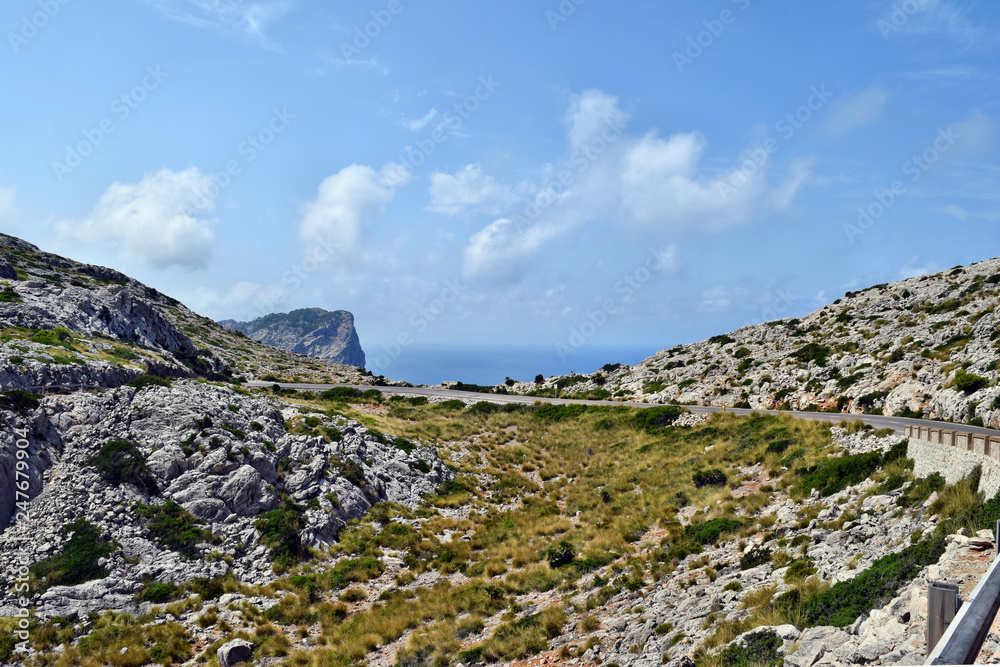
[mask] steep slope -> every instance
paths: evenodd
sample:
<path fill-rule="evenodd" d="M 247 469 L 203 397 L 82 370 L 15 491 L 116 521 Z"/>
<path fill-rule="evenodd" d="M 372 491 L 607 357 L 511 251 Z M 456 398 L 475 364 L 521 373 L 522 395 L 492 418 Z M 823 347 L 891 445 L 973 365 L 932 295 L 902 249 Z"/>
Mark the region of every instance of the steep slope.
<path fill-rule="evenodd" d="M 236 378 L 254 379 L 267 376 L 315 381 L 370 382 L 359 369 L 312 359 L 268 346 L 220 326 L 188 309 L 182 303 L 112 269 L 84 264 L 39 250 L 36 246 L 14 237 L 0 234 L 0 385 L 5 389 L 54 385 L 118 386 L 143 372 L 170 377 L 200 376 L 219 381 Z"/>
<path fill-rule="evenodd" d="M 292 352 L 340 364 L 364 367 L 366 360 L 354 323 L 353 313 L 341 310 L 332 312 L 317 308 L 295 310 L 289 313 L 271 314 L 246 323 L 230 320 L 219 321 L 220 325 L 234 331 L 238 331 L 257 341 Z"/>
<path fill-rule="evenodd" d="M 562 397 L 575 394 L 653 402 L 759 408 L 814 409 L 842 412 L 914 415 L 1000 427 L 1000 315 L 995 311 L 1000 300 L 1000 260 L 994 260 L 854 292 L 802 318 L 786 319 L 747 327 L 697 343 L 664 350 L 634 366 L 609 365 L 595 374 L 548 378 L 543 384 L 519 383 L 508 390 L 519 393 L 551 393 L 558 388 Z"/>

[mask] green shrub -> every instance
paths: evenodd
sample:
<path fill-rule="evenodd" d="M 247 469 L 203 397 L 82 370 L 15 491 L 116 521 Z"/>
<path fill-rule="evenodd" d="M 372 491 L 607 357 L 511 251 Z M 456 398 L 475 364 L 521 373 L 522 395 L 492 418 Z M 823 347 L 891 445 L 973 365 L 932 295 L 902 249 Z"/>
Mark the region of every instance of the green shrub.
<path fill-rule="evenodd" d="M 688 411 L 683 408 L 675 406 L 661 406 L 637 411 L 631 420 L 632 425 L 638 430 L 642 430 L 655 435 L 661 432 L 666 428 L 672 426 L 681 415 Z"/>
<path fill-rule="evenodd" d="M 15 389 L 0 393 L 0 409 L 12 411 L 22 415 L 26 415 L 30 412 L 37 408 L 42 397 L 29 391 Z"/>
<path fill-rule="evenodd" d="M 743 589 L 741 582 L 737 580 L 732 580 L 725 585 L 722 590 L 725 591 L 730 591 L 741 592 Z"/>
<path fill-rule="evenodd" d="M 178 588 L 172 583 L 150 582 L 144 586 L 143 590 L 139 594 L 137 599 L 141 602 L 149 602 L 153 604 L 163 604 L 169 601 L 176 595 Z"/>
<path fill-rule="evenodd" d="M 87 460 L 88 465 L 95 467 L 102 478 L 110 484 L 119 486 L 128 483 L 136 486 L 151 495 L 157 494 L 159 489 L 148 468 L 145 457 L 139 449 L 135 442 L 125 439 L 119 439 L 104 444 L 96 455 Z"/>
<path fill-rule="evenodd" d="M 55 347 L 63 347 L 72 350 L 71 343 L 72 339 L 71 335 L 67 329 L 61 327 L 57 327 L 53 330 L 40 330 L 33 334 L 30 340 L 40 344 Z"/>
<path fill-rule="evenodd" d="M 129 380 L 125 385 L 141 390 L 148 387 L 172 387 L 171 382 L 169 380 L 153 375 L 146 374 Z"/>
<path fill-rule="evenodd" d="M 392 443 L 396 448 L 401 450 L 408 454 L 414 450 L 415 446 L 412 442 L 400 437 L 396 437 Z"/>
<path fill-rule="evenodd" d="M 733 343 L 737 341 L 735 339 L 727 335 L 718 335 L 710 338 L 708 342 L 722 346 Z"/>
<path fill-rule="evenodd" d="M 149 506 L 139 503 L 136 507 L 136 513 L 148 520 L 147 526 L 152 540 L 169 549 L 177 552 L 186 558 L 193 559 L 198 555 L 196 545 L 203 542 L 212 542 L 216 537 L 209 531 L 199 527 L 197 519 L 174 501 L 170 500 L 159 506 Z"/>
<path fill-rule="evenodd" d="M 798 487 L 805 493 L 809 493 L 811 489 L 817 489 L 824 498 L 840 491 L 849 486 L 858 484 L 868 478 L 881 466 L 883 457 L 881 453 L 875 452 L 845 456 L 824 462 L 806 469 L 802 469 L 803 477 Z"/>
<path fill-rule="evenodd" d="M 805 558 L 795 560 L 789 565 L 784 576 L 785 583 L 790 583 L 803 580 L 808 577 L 816 573 L 817 569 L 814 565 L 811 559 Z"/>
<path fill-rule="evenodd" d="M 331 465 L 337 470 L 338 474 L 352 484 L 360 488 L 366 487 L 368 483 L 362 467 L 351 458 L 346 458 L 343 462 L 336 459 L 331 459 Z"/>
<path fill-rule="evenodd" d="M 379 576 L 384 572 L 385 566 L 379 559 L 370 557 L 351 559 L 341 561 L 332 569 L 323 575 L 326 585 L 332 590 L 343 590 L 353 583 L 362 583 Z"/>
<path fill-rule="evenodd" d="M 64 548 L 60 553 L 40 561 L 31 567 L 31 571 L 37 579 L 39 588 L 43 591 L 54 586 L 74 586 L 90 581 L 107 577 L 109 572 L 98 564 L 100 560 L 117 550 L 118 545 L 101 534 L 100 528 L 81 518 L 72 523 L 64 525 L 60 532 L 70 537 Z"/>
<path fill-rule="evenodd" d="M 772 553 L 770 548 L 766 548 L 756 547 L 749 552 L 743 555 L 740 560 L 740 569 L 745 570 L 760 566 L 771 561 L 772 557 Z"/>
<path fill-rule="evenodd" d="M 557 568 L 572 563 L 576 554 L 573 546 L 568 540 L 562 540 L 559 543 L 548 548 L 545 553 L 545 557 L 551 568 Z"/>
<path fill-rule="evenodd" d="M 309 552 L 302 544 L 299 533 L 301 529 L 304 512 L 304 508 L 286 499 L 280 508 L 263 514 L 255 523 L 255 528 L 261 533 L 261 542 L 270 547 L 272 557 L 276 565 L 287 568 L 305 559 Z"/>
<path fill-rule="evenodd" d="M 913 579 L 928 565 L 936 563 L 946 549 L 943 535 L 938 534 L 911 546 L 898 553 L 890 554 L 875 561 L 869 569 L 850 580 L 839 582 L 829 589 L 806 600 L 801 607 L 808 626 L 830 625 L 844 627 L 852 623 L 861 615 L 867 613 L 872 609 L 882 607 L 897 595 L 897 590 Z"/>
<path fill-rule="evenodd" d="M 441 410 L 450 411 L 465 410 L 465 404 L 462 400 L 452 399 L 435 404 L 435 407 Z"/>
<path fill-rule="evenodd" d="M 8 285 L 4 285 L 0 291 L 0 302 L 13 303 L 22 303 L 23 301 L 12 287 Z M 0 657 L 0 661 L 4 658 Z"/>
<path fill-rule="evenodd" d="M 768 667 L 782 665 L 784 660 L 779 650 L 783 645 L 783 640 L 771 629 L 756 632 L 747 636 L 741 644 L 733 644 L 722 651 L 719 656 L 721 665 L 725 667 Z"/>
<path fill-rule="evenodd" d="M 724 486 L 728 480 L 724 471 L 718 468 L 715 468 L 707 471 L 699 470 L 693 475 L 692 480 L 696 488 L 701 488 L 707 486 Z"/>
<path fill-rule="evenodd" d="M 955 387 L 960 391 L 971 394 L 990 385 L 990 379 L 969 373 L 963 369 L 958 369 L 955 374 Z"/>
<path fill-rule="evenodd" d="M 684 536 L 701 544 L 715 544 L 723 533 L 729 533 L 742 527 L 742 524 L 738 521 L 724 517 L 719 517 L 703 523 L 691 524 L 685 527 Z"/>
<path fill-rule="evenodd" d="M 809 343 L 796 351 L 791 356 L 803 363 L 815 362 L 818 367 L 825 367 L 827 364 L 827 358 L 831 351 L 831 348 L 815 343 Z"/>

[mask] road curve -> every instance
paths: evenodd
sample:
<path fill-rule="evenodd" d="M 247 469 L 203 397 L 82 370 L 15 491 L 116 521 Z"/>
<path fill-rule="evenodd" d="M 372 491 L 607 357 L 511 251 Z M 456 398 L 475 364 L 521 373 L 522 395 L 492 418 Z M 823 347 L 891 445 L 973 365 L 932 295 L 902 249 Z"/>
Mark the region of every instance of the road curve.
<path fill-rule="evenodd" d="M 367 385 L 278 383 L 282 388 L 318 392 L 337 387 L 355 388 L 363 391 L 375 388 L 385 394 L 412 396 L 438 397 L 463 400 L 475 400 L 499 403 L 533 404 L 539 401 L 554 404 L 580 404 L 645 408 L 658 407 L 663 404 L 613 401 L 593 401 L 573 399 L 558 399 L 496 394 L 487 394 L 432 387 L 400 387 L 382 386 L 374 387 Z M 1000 436 L 1000 431 L 987 428 L 927 420 L 877 415 L 766 410 L 726 409 L 731 413 L 743 416 L 756 412 L 770 414 L 788 414 L 804 420 L 841 422 L 848 421 L 860 421 L 879 429 L 889 428 L 902 433 L 904 426 L 949 426 L 961 431 L 996 437 Z M 705 406 L 682 406 L 696 414 L 709 414 L 722 411 L 722 408 Z M 271 387 L 274 383 L 251 381 L 246 386 L 253 387 Z"/>

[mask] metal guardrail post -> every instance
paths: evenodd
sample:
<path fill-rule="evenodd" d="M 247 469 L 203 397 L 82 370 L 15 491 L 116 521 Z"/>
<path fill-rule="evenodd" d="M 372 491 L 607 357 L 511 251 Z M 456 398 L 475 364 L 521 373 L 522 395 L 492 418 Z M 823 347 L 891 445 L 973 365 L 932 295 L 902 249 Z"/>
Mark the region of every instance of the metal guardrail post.
<path fill-rule="evenodd" d="M 933 651 L 956 615 L 959 590 L 958 585 L 944 582 L 930 582 L 928 588 L 927 635 L 927 643 L 928 651 Z"/>
<path fill-rule="evenodd" d="M 986 573 L 946 630 L 935 648 L 929 652 L 925 665 L 958 665 L 973 664 L 990 629 L 1000 607 L 1000 559 L 995 559 Z M 930 630 L 931 610 L 929 605 L 928 612 L 928 630 Z"/>

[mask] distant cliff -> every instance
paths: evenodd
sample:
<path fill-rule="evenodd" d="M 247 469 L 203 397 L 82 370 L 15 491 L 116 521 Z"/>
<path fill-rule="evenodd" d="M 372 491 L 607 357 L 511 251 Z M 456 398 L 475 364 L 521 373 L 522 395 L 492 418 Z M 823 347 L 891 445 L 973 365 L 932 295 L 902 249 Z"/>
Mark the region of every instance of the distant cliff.
<path fill-rule="evenodd" d="M 365 366 L 366 358 L 354 325 L 354 315 L 347 311 L 328 311 L 318 308 L 296 310 L 289 313 L 271 314 L 249 322 L 239 322 L 232 320 L 223 320 L 218 323 L 231 330 L 240 332 L 260 342 L 289 351 L 337 363 L 361 367 Z"/>

